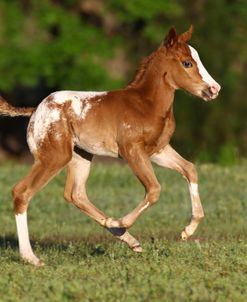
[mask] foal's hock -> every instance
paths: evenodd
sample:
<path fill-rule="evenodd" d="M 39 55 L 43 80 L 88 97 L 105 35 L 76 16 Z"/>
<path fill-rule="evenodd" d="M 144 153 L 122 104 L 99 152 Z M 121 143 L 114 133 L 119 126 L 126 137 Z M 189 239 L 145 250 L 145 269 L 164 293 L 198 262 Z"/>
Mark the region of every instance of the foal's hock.
<path fill-rule="evenodd" d="M 180 88 L 207 101 L 215 99 L 220 91 L 220 86 L 208 73 L 202 64 L 196 50 L 187 44 L 192 34 L 192 27 L 186 32 L 177 36 L 175 29 L 171 28 L 162 45 L 142 62 L 134 78 L 127 87 L 120 90 L 105 92 L 62 91 L 52 93 L 42 101 L 36 109 L 32 108 L 22 109 L 13 107 L 1 99 L 0 103 L 0 112 L 11 116 L 20 115 L 31 115 L 27 133 L 29 147 L 34 157 L 34 163 L 29 172 L 13 189 L 13 197 L 20 252 L 22 258 L 26 261 L 38 266 L 43 264 L 35 255 L 32 250 L 29 239 L 27 221 L 27 209 L 31 198 L 67 165 L 68 171 L 64 194 L 65 199 L 73 204 L 118 238 L 127 243 L 130 248 L 137 252 L 142 252 L 140 244 L 127 230 L 144 211 L 159 200 L 160 192 L 160 185 L 155 176 L 151 162 L 178 171 L 188 182 L 192 206 L 192 217 L 189 225 L 185 227 L 181 235 L 184 240 L 190 237 L 196 229 L 204 215 L 198 191 L 198 177 L 194 165 L 183 158 L 170 146 L 169 141 L 175 129 L 175 122 L 173 114 L 173 103 L 175 90 Z M 145 197 L 134 210 L 120 219 L 110 218 L 91 203 L 88 199 L 85 186 L 88 176 L 93 155 L 106 155 L 114 157 L 123 157 L 145 188 Z"/>

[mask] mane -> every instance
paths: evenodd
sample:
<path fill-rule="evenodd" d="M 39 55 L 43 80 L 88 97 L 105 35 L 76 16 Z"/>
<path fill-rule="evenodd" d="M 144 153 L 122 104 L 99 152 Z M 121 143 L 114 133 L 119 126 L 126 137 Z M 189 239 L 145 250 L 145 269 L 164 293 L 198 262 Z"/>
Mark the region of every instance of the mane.
<path fill-rule="evenodd" d="M 143 59 L 140 65 L 136 71 L 134 77 L 129 84 L 128 84 L 126 88 L 132 88 L 136 86 L 138 82 L 142 79 L 146 70 L 150 63 L 157 54 L 157 51 L 155 51 L 152 53 L 147 57 Z"/>

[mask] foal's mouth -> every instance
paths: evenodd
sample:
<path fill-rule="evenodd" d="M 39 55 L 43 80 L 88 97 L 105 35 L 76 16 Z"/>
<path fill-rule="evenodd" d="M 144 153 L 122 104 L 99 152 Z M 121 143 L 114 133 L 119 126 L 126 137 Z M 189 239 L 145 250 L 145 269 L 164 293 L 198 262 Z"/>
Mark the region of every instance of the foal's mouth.
<path fill-rule="evenodd" d="M 211 88 L 207 88 L 201 91 L 201 97 L 206 101 L 210 101 L 214 99 L 218 96 L 218 92 L 216 93 L 211 93 L 213 92 L 209 89 Z"/>

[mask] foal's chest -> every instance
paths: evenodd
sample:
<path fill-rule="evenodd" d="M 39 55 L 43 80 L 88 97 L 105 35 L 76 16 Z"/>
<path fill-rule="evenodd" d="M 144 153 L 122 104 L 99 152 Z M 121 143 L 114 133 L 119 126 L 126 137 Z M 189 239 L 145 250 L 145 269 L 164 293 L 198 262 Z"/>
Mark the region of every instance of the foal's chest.
<path fill-rule="evenodd" d="M 152 154 L 165 147 L 169 142 L 174 132 L 175 128 L 175 121 L 173 115 L 170 115 L 164 118 L 161 117 L 157 119 L 152 121 L 153 122 L 145 126 L 144 129 L 144 139 L 146 152 L 149 154 Z"/>

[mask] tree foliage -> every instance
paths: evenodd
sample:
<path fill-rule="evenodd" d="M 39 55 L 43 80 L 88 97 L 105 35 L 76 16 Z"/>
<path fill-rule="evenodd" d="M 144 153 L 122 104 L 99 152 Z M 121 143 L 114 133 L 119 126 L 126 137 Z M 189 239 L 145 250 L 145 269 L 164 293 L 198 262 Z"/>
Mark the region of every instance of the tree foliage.
<path fill-rule="evenodd" d="M 1 33 L 0 73 L 5 75 L 3 80 L 0 81 L 0 88 L 4 91 L 11 91 L 15 86 L 22 85 L 28 87 L 38 85 L 40 80 L 44 79 L 49 87 L 68 87 L 72 89 L 81 88 L 85 89 L 91 86 L 103 87 L 110 86 L 114 86 L 114 79 L 110 79 L 107 75 L 103 64 L 104 60 L 113 56 L 114 43 L 116 45 L 118 39 L 109 39 L 103 32 L 101 28 L 96 26 L 92 23 L 88 22 L 81 17 L 79 12 L 67 9 L 66 5 L 59 5 L 47 0 L 41 1 L 36 0 L 30 1 L 28 5 L 23 1 L 6 1 L 1 2 L 0 6 L 2 18 Z"/>
<path fill-rule="evenodd" d="M 194 24 L 195 30 L 191 44 L 196 47 L 206 67 L 222 86 L 222 92 L 217 100 L 209 105 L 179 91 L 175 100 L 175 114 L 177 121 L 177 130 L 172 142 L 180 152 L 190 157 L 207 160 L 217 160 L 221 157 L 234 157 L 238 154 L 247 155 L 247 106 L 245 102 L 245 89 L 247 82 L 247 39 L 247 7 L 244 1 L 213 0 L 183 1 L 159 0 L 155 1 L 141 0 L 126 1 L 122 0 L 68 0 L 64 1 L 54 0 L 1 0 L 0 5 L 0 90 L 17 104 L 37 104 L 50 90 L 65 89 L 92 90 L 108 90 L 120 87 L 129 81 L 137 67 L 139 61 L 159 45 L 169 27 L 174 24 L 179 32 L 186 30 L 190 24 Z M 19 102 L 21 92 L 28 96 L 26 101 Z"/>

